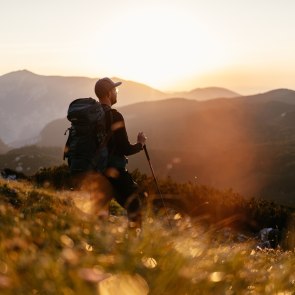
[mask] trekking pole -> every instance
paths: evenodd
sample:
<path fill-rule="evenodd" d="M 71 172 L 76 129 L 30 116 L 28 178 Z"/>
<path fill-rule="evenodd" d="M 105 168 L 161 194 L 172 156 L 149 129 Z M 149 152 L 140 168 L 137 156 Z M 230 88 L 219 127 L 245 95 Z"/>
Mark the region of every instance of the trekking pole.
<path fill-rule="evenodd" d="M 164 209 L 167 220 L 172 231 L 172 226 L 170 222 L 167 210 L 164 199 L 159 188 L 159 186 L 156 178 L 155 175 L 150 159 L 146 146 L 145 144 L 143 147 L 143 148 L 149 164 L 154 180 L 154 181 L 156 185 L 157 190 L 161 198 L 161 199 Z"/>

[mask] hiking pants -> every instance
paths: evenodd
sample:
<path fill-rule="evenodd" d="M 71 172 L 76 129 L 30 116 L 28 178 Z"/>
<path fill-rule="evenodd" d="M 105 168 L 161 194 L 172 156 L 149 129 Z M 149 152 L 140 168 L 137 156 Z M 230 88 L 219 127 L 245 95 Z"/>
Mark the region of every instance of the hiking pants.
<path fill-rule="evenodd" d="M 118 203 L 127 210 L 127 213 L 129 221 L 137 223 L 141 223 L 141 204 L 139 194 L 139 188 L 137 183 L 133 179 L 130 173 L 126 170 L 121 169 L 123 170 L 119 170 L 119 174 L 116 178 L 108 177 L 108 179 L 113 187 L 115 191 L 115 198 Z"/>

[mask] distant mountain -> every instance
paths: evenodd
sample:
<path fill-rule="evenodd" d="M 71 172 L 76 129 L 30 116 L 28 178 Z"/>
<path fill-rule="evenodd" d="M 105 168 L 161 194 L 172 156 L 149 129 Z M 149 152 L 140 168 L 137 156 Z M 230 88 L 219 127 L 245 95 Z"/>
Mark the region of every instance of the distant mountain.
<path fill-rule="evenodd" d="M 0 101 L 1 105 L 0 114 L 0 137 L 5 142 L 17 147 L 26 144 L 33 144 L 36 140 L 37 136 L 44 126 L 53 120 L 58 118 L 65 117 L 68 105 L 73 99 L 81 97 L 95 97 L 94 90 L 94 85 L 98 78 L 72 77 L 48 76 L 37 75 L 26 70 L 22 70 L 6 74 L 0 77 Z M 164 93 L 142 84 L 130 81 L 120 80 L 124 83 L 120 88 L 120 94 L 119 105 L 126 105 L 141 101 L 150 101 L 163 99 L 180 95 L 185 98 L 206 99 L 237 96 L 230 91 L 218 88 L 198 89 L 190 92 L 178 94 Z M 117 82 L 118 78 L 112 78 Z"/>
<path fill-rule="evenodd" d="M 188 92 L 178 92 L 173 94 L 174 97 L 178 97 L 191 99 L 202 100 L 206 100 L 218 98 L 229 98 L 238 97 L 242 95 L 224 88 L 216 87 L 207 87 L 205 88 L 197 88 Z"/>
<path fill-rule="evenodd" d="M 54 119 L 62 117 L 69 102 L 74 98 L 83 94 L 88 96 L 93 87 L 90 79 L 82 78 L 53 77 L 39 76 L 27 71 L 19 71 L 0 76 L 0 101 L 1 105 L 0 116 L 1 129 L 0 137 L 6 142 L 18 141 L 30 138 L 35 137 L 46 124 Z"/>

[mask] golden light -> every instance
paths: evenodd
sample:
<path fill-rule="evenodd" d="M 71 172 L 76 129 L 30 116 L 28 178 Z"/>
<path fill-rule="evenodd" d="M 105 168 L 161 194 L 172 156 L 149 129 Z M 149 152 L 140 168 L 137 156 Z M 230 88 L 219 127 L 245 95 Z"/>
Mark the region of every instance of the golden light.
<path fill-rule="evenodd" d="M 140 275 L 136 274 L 132 275 L 128 274 L 116 274 L 104 280 L 98 284 L 98 290 L 99 294 L 104 295 L 115 295 L 119 294 L 124 295 L 147 295 L 149 292 L 149 287 L 146 281 Z"/>
<path fill-rule="evenodd" d="M 102 70 L 107 62 L 106 68 L 111 68 L 116 75 L 132 80 L 139 81 L 158 88 L 169 88 L 176 83 L 180 83 L 180 80 L 185 81 L 195 75 L 213 70 L 225 64 L 228 58 L 226 53 L 218 43 L 219 42 L 205 27 L 201 20 L 196 17 L 193 12 L 190 13 L 186 10 L 181 10 L 179 7 L 171 5 L 168 8 L 157 3 L 157 4 L 131 9 L 123 15 L 119 15 L 107 24 L 107 29 L 102 36 L 100 31 L 94 38 L 93 49 L 87 58 L 92 60 L 93 71 Z M 100 52 L 99 56 L 96 52 Z"/>

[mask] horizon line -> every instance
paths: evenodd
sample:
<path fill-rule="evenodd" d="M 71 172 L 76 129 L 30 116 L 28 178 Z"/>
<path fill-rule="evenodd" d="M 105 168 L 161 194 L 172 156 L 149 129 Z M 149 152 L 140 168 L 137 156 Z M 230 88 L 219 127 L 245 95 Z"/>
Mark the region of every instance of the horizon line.
<path fill-rule="evenodd" d="M 202 90 L 216 88 L 222 89 L 236 93 L 239 96 L 249 96 L 266 93 L 269 92 L 276 90 L 284 89 L 288 90 L 295 91 L 294 89 L 283 87 L 273 88 L 269 87 L 269 89 L 248 94 L 241 94 L 240 91 L 232 90 L 232 88 L 230 87 L 218 86 L 212 86 L 196 87 L 189 90 L 179 90 L 175 91 L 167 90 L 161 90 L 146 83 L 141 82 L 136 80 L 131 80 L 119 77 L 114 76 L 110 77 L 113 79 L 122 80 L 127 82 L 131 82 L 143 85 L 157 91 L 161 92 L 165 94 L 175 94 L 188 93 L 197 90 Z M 38 76 L 51 77 L 72 78 L 98 79 L 102 77 L 93 77 L 85 75 L 74 75 L 52 74 L 40 74 L 27 69 L 20 69 L 18 70 L 13 70 L 0 75 L 0 78 L 7 75 L 20 72 L 27 72 L 34 75 Z"/>

